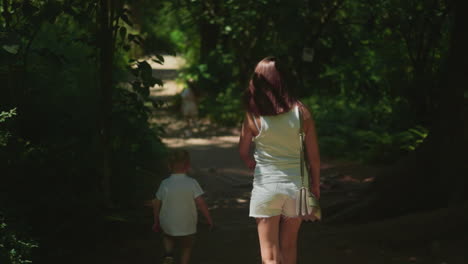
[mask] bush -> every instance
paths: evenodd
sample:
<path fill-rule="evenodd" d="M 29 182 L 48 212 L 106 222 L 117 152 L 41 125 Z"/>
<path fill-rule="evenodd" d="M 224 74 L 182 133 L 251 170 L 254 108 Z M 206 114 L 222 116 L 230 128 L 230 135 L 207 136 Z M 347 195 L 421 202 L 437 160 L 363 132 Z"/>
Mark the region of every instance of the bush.
<path fill-rule="evenodd" d="M 134 205 L 140 203 L 144 200 L 149 199 L 157 186 L 156 185 L 165 173 L 166 166 L 161 162 L 166 154 L 166 147 L 159 137 L 159 131 L 151 128 L 148 124 L 148 114 L 151 109 L 146 107 L 135 93 L 122 89 L 118 89 L 114 95 L 115 104 L 113 112 L 113 116 L 114 124 L 112 138 L 113 168 L 113 176 L 112 183 L 113 197 L 116 202 L 121 205 Z"/>
<path fill-rule="evenodd" d="M 244 116 L 244 111 L 242 108 L 240 93 L 235 91 L 233 84 L 224 91 L 218 93 L 214 101 L 208 97 L 203 99 L 200 104 L 200 110 L 201 114 L 206 116 L 215 122 L 222 125 L 227 126 L 237 126 L 242 120 Z"/>
<path fill-rule="evenodd" d="M 7 143 L 9 138 L 11 137 L 11 133 L 2 126 L 0 130 L 0 147 L 4 147 Z M 4 123 L 9 119 L 16 115 L 16 108 L 15 108 L 8 111 L 4 111 L 0 112 L 0 124 L 3 123 Z"/>
<path fill-rule="evenodd" d="M 22 264 L 31 262 L 31 250 L 37 246 L 37 244 L 31 240 L 19 238 L 16 231 L 10 228 L 5 222 L 2 212 L 0 212 L 0 263 L 11 264 Z M 0 149 L 6 146 L 9 140 L 12 136 L 10 132 L 5 128 L 5 123 L 13 118 L 16 114 L 16 109 L 10 109 L 12 110 L 0 112 L 0 122 L 1 126 L 0 135 Z"/>
<path fill-rule="evenodd" d="M 398 121 L 398 112 L 394 111 L 398 106 L 394 103 L 384 100 L 381 101 L 376 104 L 372 104 L 351 99 L 343 96 L 339 97 L 314 96 L 306 98 L 302 100 L 305 104 L 309 106 L 313 114 L 316 124 L 321 153 L 326 157 L 355 159 L 367 162 L 376 163 L 385 163 L 392 162 L 405 153 L 415 150 L 418 145 L 422 142 L 427 135 L 427 129 L 421 126 L 417 126 L 409 128 L 402 128 Z"/>
<path fill-rule="evenodd" d="M 0 263 L 5 264 L 21 264 L 32 263 L 32 249 L 39 247 L 35 242 L 30 239 L 24 239 L 19 237 L 16 232 L 9 227 L 4 221 L 3 219 L 0 219 Z"/>

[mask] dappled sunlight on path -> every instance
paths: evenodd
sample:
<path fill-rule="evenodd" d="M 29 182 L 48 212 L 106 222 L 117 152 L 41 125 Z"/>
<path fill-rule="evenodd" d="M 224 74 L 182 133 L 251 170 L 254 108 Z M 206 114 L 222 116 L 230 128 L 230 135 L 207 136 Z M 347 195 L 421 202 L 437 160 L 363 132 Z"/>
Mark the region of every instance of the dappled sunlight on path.
<path fill-rule="evenodd" d="M 202 147 L 205 146 L 209 147 L 212 146 L 226 148 L 231 148 L 237 145 L 238 141 L 238 136 L 218 136 L 220 137 L 200 138 L 186 138 L 188 139 L 180 138 L 167 138 L 162 141 L 169 146 L 174 148 L 183 147 L 194 146 L 198 146 Z"/>

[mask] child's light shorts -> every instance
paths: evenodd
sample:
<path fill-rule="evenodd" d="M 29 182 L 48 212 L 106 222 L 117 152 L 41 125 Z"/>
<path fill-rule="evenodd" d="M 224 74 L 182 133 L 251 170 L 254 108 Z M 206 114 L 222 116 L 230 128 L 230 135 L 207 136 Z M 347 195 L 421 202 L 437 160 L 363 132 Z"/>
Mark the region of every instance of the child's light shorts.
<path fill-rule="evenodd" d="M 295 197 L 299 187 L 293 183 L 278 183 L 256 184 L 254 183 L 251 195 L 249 217 L 263 218 L 281 215 L 288 217 L 297 217 L 296 210 L 296 202 Z"/>

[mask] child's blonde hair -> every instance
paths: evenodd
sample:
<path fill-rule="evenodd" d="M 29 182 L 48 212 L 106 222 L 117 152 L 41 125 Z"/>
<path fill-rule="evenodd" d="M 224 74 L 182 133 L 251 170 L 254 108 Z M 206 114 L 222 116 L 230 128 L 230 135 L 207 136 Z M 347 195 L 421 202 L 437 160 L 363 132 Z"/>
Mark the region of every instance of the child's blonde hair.
<path fill-rule="evenodd" d="M 168 159 L 169 165 L 184 164 L 188 162 L 190 162 L 190 156 L 188 151 L 184 149 L 173 149 L 169 151 Z"/>

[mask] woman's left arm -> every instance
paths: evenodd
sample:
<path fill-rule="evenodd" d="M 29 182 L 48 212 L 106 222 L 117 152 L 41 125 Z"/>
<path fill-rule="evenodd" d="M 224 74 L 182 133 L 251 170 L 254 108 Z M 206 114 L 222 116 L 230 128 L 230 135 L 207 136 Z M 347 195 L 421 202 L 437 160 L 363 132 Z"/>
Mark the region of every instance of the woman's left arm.
<path fill-rule="evenodd" d="M 306 151 L 308 160 L 310 166 L 311 182 L 311 186 L 312 186 L 311 190 L 316 197 L 320 199 L 320 156 L 316 130 L 314 120 L 311 113 L 307 108 L 303 107 L 304 119 L 304 126 Z"/>
<path fill-rule="evenodd" d="M 242 125 L 240 137 L 239 142 L 239 153 L 241 158 L 249 169 L 253 170 L 255 167 L 256 163 L 251 154 L 250 153 L 250 148 L 253 136 L 252 130 L 250 129 L 249 122 L 249 115 L 246 115 L 246 117 Z"/>

